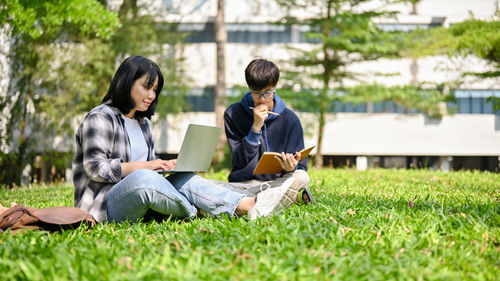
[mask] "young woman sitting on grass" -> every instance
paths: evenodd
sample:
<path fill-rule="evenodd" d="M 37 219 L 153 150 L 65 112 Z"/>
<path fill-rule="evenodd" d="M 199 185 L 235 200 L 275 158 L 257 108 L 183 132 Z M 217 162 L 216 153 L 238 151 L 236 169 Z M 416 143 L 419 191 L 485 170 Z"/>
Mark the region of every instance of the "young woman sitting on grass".
<path fill-rule="evenodd" d="M 157 65 L 150 60 L 141 56 L 133 56 L 124 60 L 113 77 L 107 94 L 100 105 L 91 110 L 80 125 L 75 136 L 76 150 L 73 161 L 74 182 L 75 190 L 74 196 L 75 206 L 84 209 L 98 221 L 125 221 L 136 222 L 145 216 L 147 212 L 184 218 L 194 218 L 199 209 L 213 216 L 219 217 L 224 214 L 230 217 L 247 214 L 252 219 L 279 213 L 294 202 L 291 194 L 296 194 L 291 182 L 286 182 L 280 187 L 269 189 L 253 197 L 217 185 L 193 173 L 176 173 L 165 178 L 154 170 L 171 169 L 175 166 L 175 160 L 162 160 L 155 156 L 151 125 L 149 120 L 155 111 L 164 81 L 162 73 Z"/>

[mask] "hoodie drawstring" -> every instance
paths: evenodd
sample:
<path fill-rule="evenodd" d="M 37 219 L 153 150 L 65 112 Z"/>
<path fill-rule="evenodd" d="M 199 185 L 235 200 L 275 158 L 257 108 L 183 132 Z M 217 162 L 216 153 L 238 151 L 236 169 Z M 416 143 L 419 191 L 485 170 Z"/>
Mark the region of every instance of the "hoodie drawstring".
<path fill-rule="evenodd" d="M 263 131 L 263 135 L 265 144 L 265 148 L 266 152 L 270 151 L 269 148 L 268 142 L 267 133 L 266 123 L 264 121 Z"/>

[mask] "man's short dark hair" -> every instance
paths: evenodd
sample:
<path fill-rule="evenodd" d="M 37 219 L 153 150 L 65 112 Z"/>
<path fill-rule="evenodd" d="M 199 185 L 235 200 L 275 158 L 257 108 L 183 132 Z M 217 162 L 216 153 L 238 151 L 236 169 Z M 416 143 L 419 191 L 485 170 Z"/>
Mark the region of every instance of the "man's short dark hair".
<path fill-rule="evenodd" d="M 153 114 L 154 114 L 163 85 L 164 79 L 161 71 L 156 63 L 142 56 L 132 56 L 125 59 L 119 67 L 112 80 L 108 91 L 102 102 L 117 108 L 125 115 L 129 113 L 136 106 L 131 96 L 131 89 L 136 80 L 147 74 L 146 84 L 149 88 L 153 87 L 156 79 L 158 76 L 158 83 L 155 98 L 147 110 L 143 112 L 139 111 L 135 112 L 134 118 L 140 118 L 147 117 L 149 120 Z"/>
<path fill-rule="evenodd" d="M 245 77 L 248 87 L 253 90 L 259 91 L 271 86 L 274 87 L 276 86 L 279 79 L 280 73 L 279 69 L 276 64 L 270 61 L 263 59 L 258 58 L 251 61 L 245 70 Z"/>

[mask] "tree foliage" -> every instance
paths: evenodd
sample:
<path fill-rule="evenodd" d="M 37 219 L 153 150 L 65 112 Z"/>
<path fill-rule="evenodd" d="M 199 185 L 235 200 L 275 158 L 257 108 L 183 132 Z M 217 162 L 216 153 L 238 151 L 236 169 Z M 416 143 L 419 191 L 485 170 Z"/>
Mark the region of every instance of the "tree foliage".
<path fill-rule="evenodd" d="M 8 27 L 10 35 L 16 38 L 28 39 L 27 38 L 43 40 L 49 42 L 57 37 L 70 28 L 74 31 L 83 35 L 91 35 L 103 38 L 108 38 L 112 35 L 114 30 L 119 26 L 119 22 L 115 14 L 106 10 L 101 3 L 95 0 L 45 0 L 41 1 L 21 0 L 4 0 L 0 6 L 0 27 Z"/>
<path fill-rule="evenodd" d="M 442 27 L 425 30 L 419 29 L 409 34 L 408 46 L 407 53 L 415 57 L 444 54 L 451 56 L 473 54 L 492 63 L 495 67 L 500 68 L 500 21 L 486 21 L 474 19 L 470 19 L 447 27 Z M 495 76 L 499 76 L 499 69 L 497 69 Z"/>
<path fill-rule="evenodd" d="M 46 56 L 41 64 L 47 68 L 47 73 L 51 72 L 55 75 L 45 75 L 40 79 L 46 82 L 44 86 L 51 94 L 44 95 L 46 105 L 56 104 L 59 102 L 67 108 L 73 109 L 68 112 L 68 117 L 86 112 L 100 103 L 102 99 L 107 92 L 109 84 L 118 64 L 128 56 L 139 54 L 150 58 L 156 62 L 162 70 L 165 80 L 165 86 L 156 111 L 164 117 L 167 112 L 179 112 L 186 108 L 187 104 L 184 100 L 184 94 L 187 90 L 187 81 L 183 77 L 183 69 L 179 66 L 183 56 L 175 54 L 184 35 L 177 33 L 175 24 L 159 24 L 148 14 L 141 15 L 138 10 L 144 7 L 137 6 L 137 0 L 124 0 L 118 12 L 118 17 L 121 25 L 109 39 L 79 37 L 76 44 L 58 44 L 56 48 L 45 48 Z M 48 114 L 47 118 L 58 119 L 58 114 Z M 49 62 L 56 59 L 62 62 L 56 66 Z M 72 130 L 75 125 L 65 122 L 66 127 Z M 50 113 L 51 108 L 46 108 L 45 112 Z"/>
<path fill-rule="evenodd" d="M 47 92 L 39 88 L 45 81 L 41 78 L 46 70 L 40 62 L 45 48 L 50 47 L 55 43 L 69 41 L 79 37 L 110 38 L 114 30 L 120 25 L 116 14 L 105 10 L 100 2 L 93 0 L 88 1 L 52 0 L 37 1 L 19 0 L 7 0 L 0 4 L 0 26 L 7 34 L 10 39 L 10 51 L 6 56 L 10 63 L 11 72 L 8 92 L 0 95 L 0 102 L 2 110 L 8 109 L 8 113 L 5 117 L 9 119 L 6 131 L 0 137 L 0 150 L 15 153 L 16 157 L 5 155 L 1 157 L 2 166 L 9 166 L 8 174 L 1 177 L 8 183 L 20 183 L 20 174 L 26 163 L 31 162 L 34 153 L 40 140 L 44 140 L 44 134 L 50 134 L 57 125 L 44 121 L 43 98 Z M 63 113 L 68 109 L 63 107 L 55 109 L 57 113 Z M 49 61 L 50 65 L 58 64 L 58 61 Z M 4 168 L 2 173 L 8 173 Z M 64 118 L 64 113 L 59 117 Z"/>
<path fill-rule="evenodd" d="M 488 62 L 492 69 L 487 71 L 479 72 L 464 72 L 463 75 L 474 75 L 481 78 L 491 78 L 500 77 L 500 21 L 496 20 L 491 21 L 487 21 L 475 19 L 471 19 L 455 24 L 447 28 L 441 27 L 428 30 L 416 30 L 408 35 L 406 54 L 415 57 L 422 57 L 436 55 L 446 55 L 452 57 L 457 56 L 474 55 Z M 495 110 L 500 110 L 500 99 L 491 96 L 488 100 L 493 103 Z"/>
<path fill-rule="evenodd" d="M 26 126 L 30 113 L 38 114 L 47 110 L 49 115 L 53 111 L 62 119 L 61 113 L 68 112 L 72 107 L 59 107 L 61 96 L 51 101 L 47 101 L 46 96 L 52 96 L 68 84 L 72 86 L 71 92 L 82 89 L 75 79 L 71 79 L 78 70 L 78 60 L 73 63 L 68 63 L 61 59 L 61 53 L 72 58 L 77 58 L 74 53 L 68 52 L 64 53 L 65 47 L 80 42 L 86 38 L 91 38 L 95 40 L 104 40 L 109 39 L 120 24 L 115 13 L 105 10 L 102 4 L 95 0 L 91 1 L 79 0 L 75 1 L 65 0 L 52 0 L 38 1 L 6 0 L 0 7 L 0 28 L 5 29 L 11 40 L 10 54 L 6 54 L 10 62 L 11 70 L 11 81 L 8 92 L 0 97 L 2 106 L 11 108 L 10 115 L 10 133 L 14 133 L 19 125 Z M 56 67 L 63 67 L 65 72 L 53 73 Z M 13 140 L 8 138 L 3 140 L 3 149 L 8 142 Z M 21 126 L 21 136 L 26 136 Z M 61 99 L 72 100 L 68 97 Z"/>
<path fill-rule="evenodd" d="M 353 71 L 348 67 L 356 63 L 384 58 L 396 58 L 401 56 L 405 43 L 405 36 L 400 32 L 387 32 L 380 29 L 375 22 L 375 19 L 395 16 L 396 12 L 385 9 L 385 5 L 393 3 L 407 1 L 381 1 L 381 6 L 377 8 L 368 8 L 367 4 L 371 0 L 280 0 L 279 2 L 286 10 L 288 15 L 280 23 L 290 25 L 307 26 L 309 31 L 304 33 L 304 39 L 310 42 L 312 47 L 306 50 L 295 48 L 289 49 L 296 54 L 291 65 L 285 68 L 292 69 L 283 74 L 284 88 L 306 97 L 306 103 L 318 112 L 318 121 L 319 125 L 316 161 L 317 166 L 322 166 L 322 157 L 321 153 L 323 132 L 325 123 L 325 116 L 333 101 L 338 100 L 349 102 L 364 102 L 388 100 L 393 100 L 434 115 L 439 115 L 438 101 L 442 101 L 445 97 L 435 90 L 432 94 L 418 86 L 394 87 L 390 88 L 378 85 L 347 87 L 348 81 L 363 85 L 366 74 Z M 298 10 L 302 13 L 293 13 Z"/>
<path fill-rule="evenodd" d="M 164 74 L 165 86 L 157 110 L 163 117 L 166 112 L 177 112 L 186 107 L 183 94 L 188 88 L 177 58 L 181 56 L 175 53 L 183 50 L 177 46 L 182 39 L 182 35 L 177 33 L 175 24 L 158 24 L 151 15 L 143 15 L 138 12 L 142 7 L 137 4 L 137 0 L 124 0 L 118 12 L 108 11 L 98 0 L 50 0 L 36 1 L 8 0 L 1 7 L 0 27 L 8 30 L 12 46 L 9 56 L 12 75 L 8 95 L 0 97 L 0 104 L 10 109 L 8 136 L 2 136 L 3 152 L 7 146 L 18 157 L 4 156 L 0 161 L 2 166 L 15 162 L 9 173 L 11 178 L 5 181 L 19 183 L 21 170 L 32 161 L 35 154 L 54 149 L 53 136 L 63 136 L 71 141 L 78 118 L 93 107 L 99 104 L 106 93 L 116 68 L 125 57 L 138 54 L 149 57 L 158 63 Z M 65 147 L 55 147 L 56 150 L 72 149 L 72 144 Z"/>

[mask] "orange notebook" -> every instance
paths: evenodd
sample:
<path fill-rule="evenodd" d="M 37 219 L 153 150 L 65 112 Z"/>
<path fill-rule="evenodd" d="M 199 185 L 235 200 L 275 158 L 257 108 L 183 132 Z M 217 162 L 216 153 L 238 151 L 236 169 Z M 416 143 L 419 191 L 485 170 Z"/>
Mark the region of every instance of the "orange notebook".
<path fill-rule="evenodd" d="M 283 169 L 282 168 L 279 161 L 273 156 L 277 156 L 281 157 L 281 153 L 273 152 L 264 152 L 252 174 L 272 174 L 281 173 Z M 313 147 L 306 148 L 300 151 L 301 155 L 299 162 L 305 159 L 309 154 L 315 146 L 311 146 Z"/>

